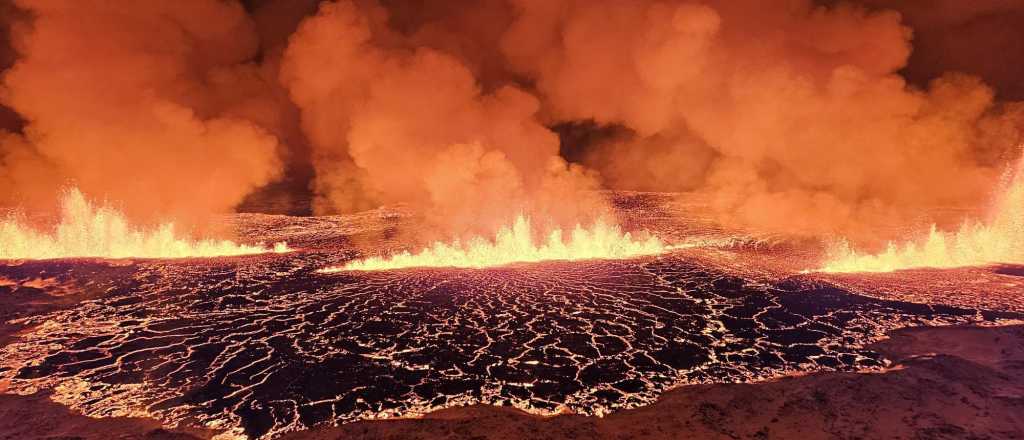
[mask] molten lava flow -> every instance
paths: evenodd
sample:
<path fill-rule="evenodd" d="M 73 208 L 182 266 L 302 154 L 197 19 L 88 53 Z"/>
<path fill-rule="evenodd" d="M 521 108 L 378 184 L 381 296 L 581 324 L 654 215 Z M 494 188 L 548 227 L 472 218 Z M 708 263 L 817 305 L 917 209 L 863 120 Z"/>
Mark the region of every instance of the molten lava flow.
<path fill-rule="evenodd" d="M 370 271 L 417 267 L 444 267 L 479 268 L 504 265 L 516 262 L 535 262 L 552 260 L 618 259 L 662 253 L 669 248 L 657 238 L 652 236 L 644 240 L 634 239 L 630 233 L 624 233 L 617 227 L 598 220 L 589 230 L 578 225 L 572 232 L 568 241 L 564 240 L 562 230 L 557 229 L 548 234 L 546 241 L 539 243 L 534 239 L 530 220 L 520 215 L 510 227 L 503 227 L 492 242 L 480 237 L 471 238 L 464 246 L 457 241 L 450 245 L 438 242 L 416 254 L 412 254 L 407 251 L 386 258 L 376 257 L 351 262 L 342 267 L 328 268 L 323 272 L 334 272 L 346 270 Z"/>
<path fill-rule="evenodd" d="M 259 246 L 240 245 L 227 240 L 192 240 L 175 237 L 173 223 L 166 223 L 152 230 L 142 230 L 131 227 L 122 213 L 112 208 L 93 206 L 76 188 L 65 192 L 62 202 L 60 222 L 52 233 L 41 232 L 26 226 L 13 216 L 0 222 L 0 259 L 42 259 L 84 257 L 115 258 L 174 258 L 228 256 L 274 252 L 280 253 L 290 251 L 285 243 L 276 243 L 272 250 Z"/>
<path fill-rule="evenodd" d="M 857 253 L 844 241 L 832 249 L 830 260 L 820 272 L 884 272 L 902 269 L 923 267 L 944 268 L 982 265 L 996 263 L 1024 263 L 1024 157 L 1015 168 L 1005 176 L 989 222 L 965 221 L 956 233 L 938 231 L 934 225 L 925 239 L 900 246 L 890 243 L 885 252 L 875 255 Z"/>

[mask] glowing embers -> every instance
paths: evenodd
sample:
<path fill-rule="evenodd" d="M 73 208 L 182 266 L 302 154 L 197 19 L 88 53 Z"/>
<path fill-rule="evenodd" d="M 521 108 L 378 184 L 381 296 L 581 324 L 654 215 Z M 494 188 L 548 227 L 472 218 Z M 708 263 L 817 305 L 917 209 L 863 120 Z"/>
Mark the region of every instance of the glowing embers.
<path fill-rule="evenodd" d="M 552 231 L 542 243 L 535 240 L 529 218 L 519 216 L 511 227 L 505 227 L 500 230 L 493 241 L 478 237 L 472 238 L 463 245 L 459 241 L 449 244 L 438 242 L 414 255 L 407 251 L 388 257 L 375 257 L 351 262 L 342 267 L 325 268 L 322 272 L 334 272 L 346 270 L 385 270 L 414 267 L 444 267 L 477 268 L 497 266 L 520 262 L 535 262 L 555 260 L 620 259 L 661 253 L 669 249 L 662 241 L 653 236 L 637 240 L 629 233 L 624 233 L 616 226 L 598 220 L 589 229 L 578 225 L 566 240 L 563 236 L 563 231 L 559 229 Z"/>
<path fill-rule="evenodd" d="M 989 221 L 983 223 L 971 220 L 965 221 L 956 233 L 938 231 L 933 225 L 927 237 L 922 240 L 901 245 L 890 243 L 885 251 L 875 255 L 858 253 L 845 242 L 841 242 L 830 251 L 830 257 L 822 272 L 886 272 L 902 269 L 928 267 L 933 268 L 944 268 L 982 265 L 996 263 L 1024 263 L 1024 158 L 1021 158 L 1015 169 L 1005 175 Z"/>
<path fill-rule="evenodd" d="M 0 221 L 0 259 L 45 259 L 83 257 L 116 258 L 174 258 L 231 256 L 272 252 L 282 253 L 290 250 L 285 243 L 277 243 L 270 249 L 259 246 L 244 245 L 225 240 L 195 240 L 176 237 L 173 223 L 166 223 L 150 230 L 137 229 L 129 224 L 123 213 L 109 207 L 92 205 L 78 189 L 71 189 L 64 194 L 61 204 L 60 221 L 52 232 L 41 232 L 26 225 L 13 216 Z"/>

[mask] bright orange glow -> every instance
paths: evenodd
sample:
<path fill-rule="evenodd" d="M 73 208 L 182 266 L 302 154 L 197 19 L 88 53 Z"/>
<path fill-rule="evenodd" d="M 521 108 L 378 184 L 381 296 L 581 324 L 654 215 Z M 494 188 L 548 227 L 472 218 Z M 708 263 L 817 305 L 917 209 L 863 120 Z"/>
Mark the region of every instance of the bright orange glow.
<path fill-rule="evenodd" d="M 477 268 L 499 266 L 517 262 L 534 262 L 554 260 L 619 259 L 662 253 L 669 249 L 661 240 L 652 236 L 642 240 L 634 239 L 630 233 L 624 233 L 616 226 L 600 221 L 596 222 L 588 229 L 578 225 L 566 241 L 560 228 L 552 231 L 542 243 L 534 239 L 530 219 L 519 215 L 511 227 L 503 227 L 492 241 L 475 236 L 463 245 L 458 241 L 448 244 L 437 242 L 416 254 L 406 251 L 386 258 L 376 257 L 351 262 L 342 267 L 325 268 L 322 272 L 386 270 L 415 267 L 444 267 Z"/>
<path fill-rule="evenodd" d="M 271 252 L 286 252 L 290 250 L 285 243 L 277 243 L 271 250 L 260 246 L 241 245 L 228 240 L 194 240 L 176 237 L 173 223 L 165 223 L 152 230 L 143 230 L 132 227 L 122 213 L 110 207 L 92 205 L 78 189 L 71 189 L 64 194 L 61 205 L 61 215 L 59 223 L 53 231 L 42 232 L 27 226 L 13 216 L 0 221 L 0 259 L 45 259 L 83 257 L 114 258 L 174 258 L 230 256 Z"/>
<path fill-rule="evenodd" d="M 989 221 L 983 223 L 972 220 L 964 222 L 956 233 L 938 231 L 933 225 L 927 237 L 922 240 L 901 245 L 890 243 L 885 252 L 875 255 L 857 253 L 845 242 L 840 243 L 831 250 L 829 262 L 820 271 L 825 272 L 886 272 L 902 269 L 928 267 L 933 268 L 943 268 L 984 265 L 995 263 L 1024 263 L 1024 158 L 1022 158 L 1014 170 L 1006 174 Z"/>

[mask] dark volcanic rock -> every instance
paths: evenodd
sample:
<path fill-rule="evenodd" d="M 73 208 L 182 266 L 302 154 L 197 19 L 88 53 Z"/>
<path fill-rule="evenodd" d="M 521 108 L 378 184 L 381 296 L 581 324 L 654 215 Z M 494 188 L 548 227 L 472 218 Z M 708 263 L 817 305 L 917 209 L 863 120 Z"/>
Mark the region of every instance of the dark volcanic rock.
<path fill-rule="evenodd" d="M 320 274 L 326 255 L 310 253 L 203 261 L 145 262 L 114 266 L 100 262 L 61 262 L 0 266 L 0 277 L 13 280 L 55 278 L 42 292 L 20 287 L 29 296 L 89 286 L 89 301 L 36 316 L 20 342 L 6 346 L 0 380 L 9 380 L 13 389 L 72 389 L 81 393 L 63 397 L 74 409 L 96 415 L 143 409 L 171 424 L 224 424 L 253 437 L 272 436 L 301 428 L 392 415 L 424 413 L 443 407 L 477 403 L 511 405 L 549 413 L 565 407 L 578 414 L 597 414 L 649 404 L 670 387 L 688 383 L 742 382 L 802 371 L 848 371 L 884 367 L 885 359 L 861 345 L 894 328 L 912 325 L 974 322 L 987 316 L 975 310 L 874 299 L 824 285 L 790 280 L 779 286 L 714 271 L 691 261 L 671 256 L 624 261 L 552 263 L 479 270 L 408 270 L 391 272 Z M 1021 318 L 1019 314 L 1000 312 L 998 318 Z"/>
<path fill-rule="evenodd" d="M 1024 326 L 994 328 L 922 328 L 896 331 L 891 338 L 874 347 L 898 363 L 897 367 L 881 373 L 822 373 L 751 384 L 692 385 L 668 392 L 652 405 L 599 418 L 569 415 L 541 418 L 512 409 L 480 406 L 442 410 L 417 420 L 369 421 L 287 435 L 287 440 L 434 439 L 463 440 L 563 439 L 582 438 L 598 440 L 641 439 L 848 439 L 902 438 L 915 439 L 1018 439 L 1024 437 Z"/>

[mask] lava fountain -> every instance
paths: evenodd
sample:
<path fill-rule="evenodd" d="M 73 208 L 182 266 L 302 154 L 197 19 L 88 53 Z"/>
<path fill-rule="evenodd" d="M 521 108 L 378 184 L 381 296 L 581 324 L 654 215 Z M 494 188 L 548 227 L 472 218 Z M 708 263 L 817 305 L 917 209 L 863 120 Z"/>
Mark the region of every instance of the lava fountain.
<path fill-rule="evenodd" d="M 957 232 L 941 232 L 933 225 L 925 238 L 900 245 L 889 243 L 885 251 L 878 254 L 861 254 L 851 248 L 844 240 L 830 250 L 830 258 L 820 272 L 884 272 L 912 268 L 945 268 L 983 265 L 997 263 L 1024 263 L 1024 157 L 1004 175 L 988 221 L 982 222 L 970 219 L 962 223 Z"/>
<path fill-rule="evenodd" d="M 406 251 L 386 257 L 374 257 L 350 262 L 343 266 L 324 269 L 320 272 L 392 270 L 401 268 L 424 267 L 480 268 L 505 265 L 518 262 L 536 262 L 554 260 L 622 259 L 661 253 L 671 249 L 656 237 L 634 238 L 629 232 L 623 233 L 620 228 L 599 219 L 587 229 L 577 224 L 566 241 L 562 229 L 552 230 L 544 240 L 535 240 L 530 219 L 524 216 L 518 216 L 512 225 L 501 228 L 492 241 L 476 235 L 464 243 L 457 240 L 449 244 L 437 242 L 415 254 Z"/>
<path fill-rule="evenodd" d="M 226 240 L 195 240 L 176 236 L 173 223 L 166 223 L 149 230 L 132 227 L 122 212 L 108 206 L 96 206 L 89 202 L 79 190 L 72 189 L 65 192 L 61 201 L 60 220 L 53 231 L 43 232 L 30 227 L 13 215 L 0 222 L 0 259 L 47 259 L 85 257 L 110 258 L 176 258 L 232 256 L 273 252 L 282 253 L 290 250 L 285 243 L 277 243 L 271 248 L 239 244 Z"/>

